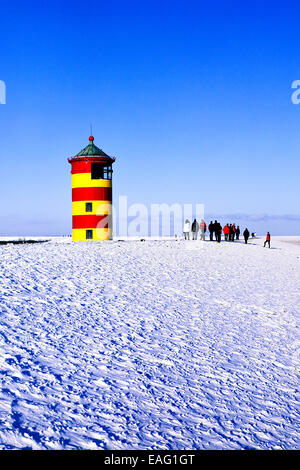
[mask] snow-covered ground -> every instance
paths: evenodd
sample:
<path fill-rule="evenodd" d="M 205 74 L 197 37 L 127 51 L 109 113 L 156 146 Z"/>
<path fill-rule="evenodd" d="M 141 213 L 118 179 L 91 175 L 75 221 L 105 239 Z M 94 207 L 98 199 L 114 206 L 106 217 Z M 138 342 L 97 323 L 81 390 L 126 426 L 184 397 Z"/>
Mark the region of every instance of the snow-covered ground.
<path fill-rule="evenodd" d="M 42 244 L 0 246 L 0 367 L 1 379 L 0 406 L 0 448 L 73 449 L 299 449 L 299 411 L 298 380 L 300 349 L 298 318 L 299 312 L 300 246 L 290 241 L 300 241 L 300 236 L 292 239 L 272 237 L 272 249 L 262 248 L 263 239 L 250 240 L 249 244 L 182 241 L 125 241 L 74 243 L 68 238 L 58 238 Z"/>

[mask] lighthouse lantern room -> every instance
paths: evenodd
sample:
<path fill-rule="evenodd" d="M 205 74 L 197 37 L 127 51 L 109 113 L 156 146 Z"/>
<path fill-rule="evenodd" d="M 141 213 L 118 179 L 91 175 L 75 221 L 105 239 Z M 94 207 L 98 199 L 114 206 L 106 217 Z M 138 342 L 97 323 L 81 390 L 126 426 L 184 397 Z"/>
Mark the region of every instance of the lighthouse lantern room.
<path fill-rule="evenodd" d="M 112 236 L 112 165 L 115 159 L 109 156 L 94 144 L 94 136 L 89 136 L 89 145 L 76 155 L 68 160 L 71 165 L 72 183 L 72 235 L 73 241 L 100 240 L 110 240 Z"/>

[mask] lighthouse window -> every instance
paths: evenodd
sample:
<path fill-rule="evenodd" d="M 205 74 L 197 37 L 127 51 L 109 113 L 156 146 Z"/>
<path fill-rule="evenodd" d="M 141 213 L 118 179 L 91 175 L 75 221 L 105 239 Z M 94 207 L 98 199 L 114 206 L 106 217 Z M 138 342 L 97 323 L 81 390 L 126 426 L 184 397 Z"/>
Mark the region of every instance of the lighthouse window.
<path fill-rule="evenodd" d="M 103 173 L 103 165 L 100 163 L 96 162 L 92 162 L 91 165 L 91 179 L 102 179 L 104 178 Z"/>
<path fill-rule="evenodd" d="M 109 181 L 112 177 L 112 169 L 111 165 L 105 166 L 104 167 L 103 163 L 97 162 L 92 162 L 91 165 L 91 179 L 109 179 Z"/>
<path fill-rule="evenodd" d="M 112 177 L 112 167 L 110 166 L 106 166 L 104 167 L 103 168 L 103 175 L 104 179 L 109 179 L 109 181 Z"/>
<path fill-rule="evenodd" d="M 91 202 L 87 202 L 86 205 L 86 212 L 92 212 L 92 203 Z"/>
<path fill-rule="evenodd" d="M 86 239 L 93 239 L 93 230 L 86 230 Z"/>
<path fill-rule="evenodd" d="M 92 180 L 102 180 L 103 178 L 103 165 L 102 167 L 101 163 L 93 162 L 95 163 L 91 163 L 91 174 Z"/>

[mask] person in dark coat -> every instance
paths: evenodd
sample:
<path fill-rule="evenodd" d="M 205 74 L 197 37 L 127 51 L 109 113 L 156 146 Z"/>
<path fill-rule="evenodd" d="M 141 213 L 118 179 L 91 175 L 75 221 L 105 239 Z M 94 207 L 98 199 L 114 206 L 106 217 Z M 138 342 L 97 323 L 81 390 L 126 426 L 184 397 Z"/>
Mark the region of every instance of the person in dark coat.
<path fill-rule="evenodd" d="M 246 228 L 243 233 L 244 238 L 245 242 L 246 245 L 250 234 L 250 233 L 247 228 Z"/>
<path fill-rule="evenodd" d="M 199 225 L 195 218 L 192 224 L 192 230 L 193 236 L 193 240 L 197 240 L 198 233 L 199 231 Z"/>
<path fill-rule="evenodd" d="M 264 248 L 266 245 L 267 243 L 270 249 L 270 234 L 271 233 L 267 232 L 266 239 L 264 243 Z"/>
<path fill-rule="evenodd" d="M 218 224 L 217 220 L 215 220 L 214 224 L 214 228 L 215 238 L 217 242 L 218 237 L 218 235 L 217 237 L 219 222 Z"/>
<path fill-rule="evenodd" d="M 216 221 L 216 225 L 215 232 L 216 236 L 216 240 L 219 244 L 221 241 L 222 227 L 220 223 Z"/>
<path fill-rule="evenodd" d="M 240 233 L 240 229 L 238 225 L 236 229 L 236 230 L 235 234 L 236 232 L 236 240 L 239 240 Z"/>
<path fill-rule="evenodd" d="M 208 228 L 210 235 L 210 241 L 213 241 L 214 227 L 214 225 L 212 221 L 211 221 L 208 227 Z"/>
<path fill-rule="evenodd" d="M 232 241 L 232 236 L 234 232 L 233 233 L 233 228 L 231 223 L 229 226 L 229 241 Z"/>

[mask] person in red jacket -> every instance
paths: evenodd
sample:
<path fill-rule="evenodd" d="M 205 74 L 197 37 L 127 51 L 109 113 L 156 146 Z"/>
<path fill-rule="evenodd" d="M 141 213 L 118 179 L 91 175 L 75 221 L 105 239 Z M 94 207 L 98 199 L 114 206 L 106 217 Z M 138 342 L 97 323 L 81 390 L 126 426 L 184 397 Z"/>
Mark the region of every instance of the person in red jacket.
<path fill-rule="evenodd" d="M 200 239 L 204 241 L 205 240 L 206 224 L 202 218 L 201 221 L 200 225 L 201 233 L 201 237 Z"/>
<path fill-rule="evenodd" d="M 264 243 L 264 248 L 268 242 L 269 249 L 270 247 L 270 234 L 271 233 L 267 232 L 266 239 Z"/>
<path fill-rule="evenodd" d="M 223 230 L 225 241 L 228 241 L 228 238 L 230 230 L 228 223 L 224 226 Z"/>
<path fill-rule="evenodd" d="M 233 233 L 232 234 L 232 241 L 234 241 L 235 237 L 236 229 L 235 224 L 233 224 L 232 229 Z"/>

